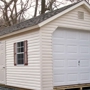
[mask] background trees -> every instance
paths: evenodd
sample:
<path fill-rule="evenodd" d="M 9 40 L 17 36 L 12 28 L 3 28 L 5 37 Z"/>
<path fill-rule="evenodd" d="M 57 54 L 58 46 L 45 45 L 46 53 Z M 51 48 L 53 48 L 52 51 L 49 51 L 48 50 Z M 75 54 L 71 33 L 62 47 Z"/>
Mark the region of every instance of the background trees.
<path fill-rule="evenodd" d="M 25 18 L 24 16 L 26 11 L 31 7 L 31 4 L 29 2 L 32 0 L 0 0 L 0 9 L 1 13 L 0 14 L 0 18 L 3 22 L 2 25 L 6 26 L 10 26 L 19 22 L 23 21 Z"/>
<path fill-rule="evenodd" d="M 56 9 L 62 7 L 60 6 L 66 5 L 70 3 L 78 2 L 79 1 L 83 1 L 81 0 L 0 0 L 0 24 L 1 28 L 3 26 L 10 26 L 17 23 L 21 22 L 27 19 L 27 18 L 36 17 L 38 15 L 43 14 L 47 12 L 52 11 Z M 88 2 L 89 4 L 89 0 L 85 0 Z M 31 17 L 26 17 L 29 16 L 32 15 Z"/>

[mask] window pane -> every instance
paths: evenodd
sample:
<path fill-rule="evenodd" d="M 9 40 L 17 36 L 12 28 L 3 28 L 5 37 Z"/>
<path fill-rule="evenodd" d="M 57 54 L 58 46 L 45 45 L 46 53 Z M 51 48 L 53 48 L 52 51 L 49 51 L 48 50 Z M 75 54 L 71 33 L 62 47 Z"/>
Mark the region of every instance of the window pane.
<path fill-rule="evenodd" d="M 20 58 L 23 59 L 24 58 L 24 54 L 21 54 Z"/>
<path fill-rule="evenodd" d="M 17 48 L 17 52 L 21 52 L 21 48 Z"/>
<path fill-rule="evenodd" d="M 17 64 L 24 64 L 24 54 L 17 54 Z"/>
<path fill-rule="evenodd" d="M 18 64 L 24 64 L 23 60 L 18 60 Z"/>
<path fill-rule="evenodd" d="M 21 46 L 24 46 L 24 42 L 21 42 Z"/>
<path fill-rule="evenodd" d="M 24 52 L 24 47 L 19 47 L 21 48 L 17 48 L 17 52 L 20 53 L 20 52 Z"/>
<path fill-rule="evenodd" d="M 21 46 L 19 41 L 17 44 L 17 47 L 20 47 Z"/>
<path fill-rule="evenodd" d="M 24 54 L 17 54 L 17 59 L 20 59 L 24 58 Z"/>
<path fill-rule="evenodd" d="M 21 50 L 21 52 L 24 52 L 24 47 L 22 47 Z"/>
<path fill-rule="evenodd" d="M 18 55 L 17 53 L 17 60 L 19 60 L 21 58 L 19 53 Z"/>

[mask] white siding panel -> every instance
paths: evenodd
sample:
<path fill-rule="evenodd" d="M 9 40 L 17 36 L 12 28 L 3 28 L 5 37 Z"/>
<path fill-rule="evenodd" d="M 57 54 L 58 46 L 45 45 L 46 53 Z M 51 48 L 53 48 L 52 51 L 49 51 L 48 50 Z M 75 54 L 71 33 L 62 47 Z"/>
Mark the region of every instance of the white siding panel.
<path fill-rule="evenodd" d="M 53 61 L 52 58 L 53 60 L 52 45 L 52 36 L 54 31 L 59 27 L 63 25 L 65 28 L 68 26 L 75 29 L 76 28 L 78 28 L 82 30 L 83 28 L 85 29 L 86 27 L 89 31 L 90 27 L 90 13 L 82 6 L 81 6 L 77 8 L 62 16 L 50 22 L 42 27 L 41 26 L 40 33 L 41 31 L 41 36 L 42 40 L 41 38 L 42 48 L 41 46 L 42 52 L 42 74 L 43 72 L 42 76 L 42 80 L 43 84 L 42 83 L 43 89 L 44 90 L 53 90 L 53 68 L 52 69 L 53 65 Z M 84 12 L 84 20 L 82 20 L 78 19 L 78 11 L 80 11 Z"/>
<path fill-rule="evenodd" d="M 24 35 L 22 35 L 15 37 L 10 38 L 6 40 L 6 58 L 7 74 L 6 72 L 7 76 L 7 85 L 19 87 L 24 88 L 32 89 L 37 90 L 41 90 L 41 77 L 40 73 L 41 75 L 40 71 L 41 73 L 40 68 L 40 39 L 39 30 L 35 31 L 34 31 Z M 13 45 L 15 42 L 19 42 L 24 40 L 28 40 L 28 66 L 20 65 L 14 66 L 14 49 Z"/>

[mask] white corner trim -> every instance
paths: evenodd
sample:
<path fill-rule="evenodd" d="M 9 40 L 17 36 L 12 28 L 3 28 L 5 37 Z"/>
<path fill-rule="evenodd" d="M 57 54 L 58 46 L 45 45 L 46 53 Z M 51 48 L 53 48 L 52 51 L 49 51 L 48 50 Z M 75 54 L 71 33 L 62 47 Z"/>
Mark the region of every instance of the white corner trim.
<path fill-rule="evenodd" d="M 0 39 L 13 35 L 25 32 L 29 31 L 33 29 L 39 28 L 39 26 L 37 25 L 30 27 L 20 30 L 13 32 L 10 33 L 2 36 L 0 36 Z"/>
<path fill-rule="evenodd" d="M 54 16 L 53 16 L 50 18 L 44 21 L 39 24 L 38 23 L 39 27 L 41 27 L 46 24 L 55 19 L 63 15 L 76 8 L 82 5 L 84 5 L 89 9 L 90 9 L 90 5 L 89 7 L 88 3 L 85 2 L 87 1 L 83 1 L 79 3 L 78 3 L 75 5 L 63 11 L 58 14 L 57 14 Z"/>

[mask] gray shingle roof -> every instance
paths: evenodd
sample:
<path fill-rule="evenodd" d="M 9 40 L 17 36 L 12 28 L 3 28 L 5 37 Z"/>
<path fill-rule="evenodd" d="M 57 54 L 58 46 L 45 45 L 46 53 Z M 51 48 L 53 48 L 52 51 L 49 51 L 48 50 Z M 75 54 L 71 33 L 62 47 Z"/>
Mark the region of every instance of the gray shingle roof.
<path fill-rule="evenodd" d="M 59 9 L 55 10 L 54 11 L 43 14 L 34 18 L 32 18 L 30 19 L 15 25 L 8 27 L 4 29 L 0 30 L 0 36 L 4 36 L 3 35 L 11 33 L 17 31 L 22 30 L 22 29 L 36 25 L 42 22 L 55 15 L 73 6 L 77 4 L 78 3 L 79 3 L 78 1 L 77 3 L 71 4 L 67 6 L 65 6 Z"/>

